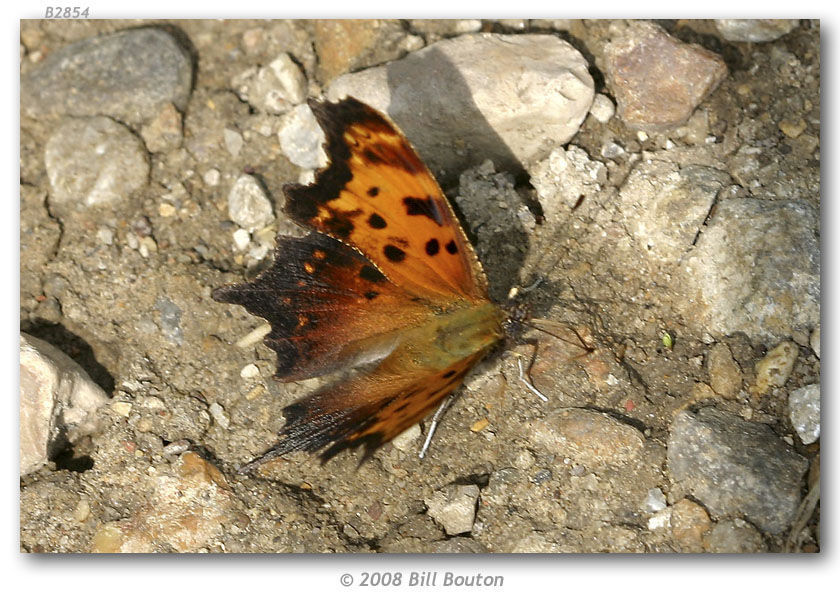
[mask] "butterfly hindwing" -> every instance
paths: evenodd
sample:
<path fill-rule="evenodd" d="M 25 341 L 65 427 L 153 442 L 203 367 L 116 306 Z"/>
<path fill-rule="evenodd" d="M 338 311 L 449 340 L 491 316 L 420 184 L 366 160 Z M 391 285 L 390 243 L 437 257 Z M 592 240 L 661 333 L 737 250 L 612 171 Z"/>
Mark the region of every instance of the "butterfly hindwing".
<path fill-rule="evenodd" d="M 312 233 L 302 238 L 278 236 L 274 263 L 253 281 L 220 288 L 212 293 L 216 301 L 240 304 L 250 312 L 269 321 L 272 329 L 263 341 L 277 353 L 276 377 L 282 381 L 293 381 L 322 375 L 361 361 L 375 359 L 377 353 L 385 355 L 393 344 L 387 335 L 399 327 L 408 327 L 421 321 L 429 309 L 414 301 L 387 279 L 375 266 L 353 249 L 325 235 Z"/>

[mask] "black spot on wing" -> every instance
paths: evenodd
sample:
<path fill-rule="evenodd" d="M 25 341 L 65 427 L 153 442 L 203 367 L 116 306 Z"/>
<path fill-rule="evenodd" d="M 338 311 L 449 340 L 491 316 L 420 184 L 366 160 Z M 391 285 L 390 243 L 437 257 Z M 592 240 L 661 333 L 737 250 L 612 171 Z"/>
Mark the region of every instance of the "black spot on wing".
<path fill-rule="evenodd" d="M 457 253 L 458 251 L 457 245 L 455 244 L 454 240 L 450 240 L 445 246 L 445 248 L 449 254 L 453 255 Z"/>
<path fill-rule="evenodd" d="M 432 238 L 426 243 L 425 250 L 428 256 L 434 256 L 438 254 L 440 247 L 438 240 L 436 238 Z"/>
<path fill-rule="evenodd" d="M 410 196 L 403 198 L 403 203 L 406 208 L 407 214 L 411 216 L 419 215 L 426 216 L 440 226 L 443 226 L 443 217 L 439 210 L 436 202 L 430 197 L 423 199 Z"/>
<path fill-rule="evenodd" d="M 403 261 L 406 257 L 406 253 L 402 250 L 394 245 L 388 244 L 383 249 L 384 254 L 387 259 L 393 262 L 399 262 Z"/>
<path fill-rule="evenodd" d="M 384 218 L 377 213 L 372 213 L 368 220 L 368 223 L 372 228 L 377 229 L 383 229 L 387 227 L 387 223 Z"/>
<path fill-rule="evenodd" d="M 376 197 L 379 193 L 380 189 L 376 186 L 372 186 L 374 187 L 369 188 L 367 192 L 368 196 L 372 197 Z"/>

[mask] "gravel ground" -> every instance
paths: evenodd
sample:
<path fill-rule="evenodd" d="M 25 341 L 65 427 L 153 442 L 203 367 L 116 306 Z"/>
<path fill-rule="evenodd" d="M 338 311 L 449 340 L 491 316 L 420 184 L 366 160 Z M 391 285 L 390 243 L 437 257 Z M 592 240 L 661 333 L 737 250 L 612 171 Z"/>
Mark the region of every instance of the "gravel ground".
<path fill-rule="evenodd" d="M 819 552 L 819 408 L 820 22 L 742 25 L 709 21 L 412 21 L 194 21 L 23 21 L 21 25 L 21 308 L 22 354 L 69 381 L 92 381 L 84 397 L 61 398 L 22 366 L 20 545 L 23 552 L 577 552 Z M 290 455 L 244 477 L 235 469 L 267 448 L 282 424 L 282 407 L 321 383 L 315 380 L 281 385 L 272 379 L 275 355 L 259 342 L 261 320 L 209 298 L 214 287 L 252 278 L 271 262 L 274 234 L 301 232 L 282 214 L 282 184 L 309 180 L 319 159 L 319 133 L 302 107 L 305 98 L 344 90 L 388 109 L 436 172 L 455 205 L 487 271 L 494 299 L 503 301 L 510 287 L 537 285 L 522 296 L 542 328 L 510 340 L 474 370 L 438 429 L 427 459 L 417 458 L 425 429 L 415 426 L 359 467 L 360 455 L 345 452 L 323 466 L 309 456 Z M 466 87 L 425 83 L 447 69 Z M 546 400 L 529 390 L 519 375 L 519 361 L 530 364 L 530 379 Z M 475 50 L 500 54 L 480 65 L 469 58 Z M 41 340 L 63 351 L 76 365 L 55 358 Z"/>

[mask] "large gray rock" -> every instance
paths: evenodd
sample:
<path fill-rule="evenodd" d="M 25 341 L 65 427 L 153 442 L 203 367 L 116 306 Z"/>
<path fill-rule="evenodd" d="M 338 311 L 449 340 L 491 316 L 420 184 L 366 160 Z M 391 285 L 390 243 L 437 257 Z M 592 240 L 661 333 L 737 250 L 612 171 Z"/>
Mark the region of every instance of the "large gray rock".
<path fill-rule="evenodd" d="M 440 176 L 445 168 L 451 175 L 489 159 L 501 170 L 519 171 L 524 163 L 542 158 L 552 149 L 570 140 L 586 117 L 594 96 L 594 85 L 584 57 L 568 43 L 550 35 L 517 35 L 471 34 L 441 41 L 389 64 L 338 77 L 329 87 L 328 96 L 332 101 L 351 95 L 389 114 L 403 130 L 435 173 Z"/>
<path fill-rule="evenodd" d="M 689 284 L 695 286 L 694 293 L 706 302 L 705 326 L 710 333 L 727 335 L 740 331 L 751 337 L 767 341 L 789 337 L 797 330 L 809 331 L 820 323 L 820 260 L 818 212 L 807 204 L 750 198 L 739 198 L 719 202 L 708 226 L 700 235 L 693 251 L 683 263 Z"/>
<path fill-rule="evenodd" d="M 672 479 L 681 492 L 691 495 L 703 504 L 714 517 L 743 516 L 769 534 L 780 534 L 791 524 L 800 501 L 800 486 L 809 462 L 781 440 L 767 425 L 748 422 L 732 414 L 707 406 L 696 413 L 684 411 L 675 416 L 667 448 L 668 464 Z"/>
<path fill-rule="evenodd" d="M 21 110 L 30 117 L 43 118 L 45 114 L 80 116 L 107 115 L 129 123 L 141 123 L 154 117 L 166 102 L 170 102 L 183 111 L 186 107 L 192 84 L 192 62 L 188 54 L 169 33 L 157 28 L 139 28 L 83 40 L 69 45 L 49 55 L 40 66 L 21 78 Z"/>
<path fill-rule="evenodd" d="M 21 332 L 20 337 L 20 474 L 25 475 L 41 467 L 51 458 L 52 444 L 62 436 L 72 443 L 96 430 L 99 424 L 96 414 L 97 409 L 108 401 L 109 397 L 99 386 L 94 383 L 83 369 L 65 354 L 50 344 Z"/>
<path fill-rule="evenodd" d="M 671 162 L 648 160 L 642 162 L 632 171 L 620 192 L 620 207 L 626 227 L 641 250 L 653 258 L 667 262 L 678 262 L 691 247 L 719 192 L 730 181 L 727 174 L 707 166 L 689 165 L 681 168 Z"/>

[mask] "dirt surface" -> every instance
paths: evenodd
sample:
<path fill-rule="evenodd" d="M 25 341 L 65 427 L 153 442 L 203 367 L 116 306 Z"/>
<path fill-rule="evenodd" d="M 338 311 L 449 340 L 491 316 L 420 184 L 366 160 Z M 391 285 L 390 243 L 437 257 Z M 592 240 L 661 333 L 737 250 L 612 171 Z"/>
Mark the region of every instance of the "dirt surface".
<path fill-rule="evenodd" d="M 670 425 L 679 410 L 707 403 L 767 426 L 809 460 L 818 455 L 819 443 L 803 447 L 788 418 L 787 392 L 819 379 L 819 359 L 808 346 L 809 329 L 791 335 L 801 349 L 794 372 L 784 386 L 760 397 L 750 393 L 756 363 L 776 341 L 737 334 L 712 336 L 672 264 L 646 260 L 628 237 L 618 206 L 618 192 L 645 152 L 672 163 L 720 161 L 732 177 L 731 195 L 746 195 L 755 178 L 769 195 L 794 197 L 819 211 L 820 30 L 817 21 L 806 21 L 791 34 L 767 44 L 734 44 L 714 37 L 711 23 L 661 22 L 675 38 L 708 46 L 728 63 L 729 76 L 702 106 L 707 116 L 697 139 L 666 132 L 641 137 L 614 118 L 603 124 L 589 116 L 572 143 L 599 160 L 607 140 L 623 146 L 625 154 L 611 163 L 601 192 L 548 221 L 525 173 L 479 175 L 518 197 L 532 219 L 516 233 L 515 251 L 505 247 L 491 218 L 492 202 L 477 210 L 467 189 L 450 189 L 500 302 L 510 287 L 540 283 L 522 296 L 531 316 L 546 319 L 545 332 L 527 330 L 486 359 L 470 376 L 437 431 L 428 458 L 416 457 L 424 435 L 417 429 L 358 467 L 360 454 L 344 453 L 323 466 L 309 456 L 291 455 L 245 477 L 235 469 L 270 446 L 283 421 L 280 409 L 321 382 L 278 383 L 273 380 L 274 354 L 261 344 L 234 345 L 263 321 L 209 298 L 213 288 L 255 276 L 270 258 L 252 263 L 232 245 L 227 193 L 241 173 L 257 173 L 275 206 L 276 232 L 293 230 L 282 214 L 282 183 L 299 180 L 300 171 L 281 154 L 276 136 L 252 133 L 263 123 L 277 123 L 252 110 L 229 90 L 232 77 L 269 59 L 282 47 L 243 52 L 243 34 L 268 27 L 261 21 L 196 21 L 165 22 L 189 42 L 196 69 L 180 147 L 150 155 L 149 183 L 118 209 L 98 208 L 63 216 L 51 209 L 44 157 L 46 143 L 60 119 L 21 117 L 21 330 L 60 347 L 118 402 L 131 404 L 127 416 L 104 406 L 102 429 L 54 457 L 51 465 L 21 479 L 21 549 L 30 552 L 82 552 L 133 548 L 142 551 L 284 552 L 669 552 L 683 548 L 671 527 L 650 528 L 647 498 L 657 487 L 672 505 L 683 499 L 669 478 L 666 455 Z M 73 41 L 149 22 L 22 22 L 22 73 L 34 67 L 32 52 L 50 53 Z M 481 492 L 470 532 L 451 536 L 429 510 L 436 493 L 454 494 L 473 484 Z M 598 92 L 608 92 L 598 66 L 608 23 L 573 22 L 562 34 L 590 60 Z M 727 343 L 741 381 L 728 398 L 712 390 L 707 358 L 713 341 Z M 724 139 L 738 131 L 741 143 L 765 147 L 759 167 L 745 182 L 723 144 L 703 144 L 708 135 Z M 312 23 L 296 22 L 297 44 L 313 54 L 302 58 L 312 95 L 322 87 Z M 244 133 L 245 144 L 234 158 L 222 144 L 203 144 L 227 127 Z M 156 511 L 193 532 L 188 539 L 166 529 L 149 529 Z M 779 129 L 779 122 L 801 117 L 808 129 L 792 139 Z M 787 535 L 762 535 L 763 550 L 784 550 Z M 518 375 L 520 360 L 548 402 L 529 390 Z M 141 253 L 131 238 L 153 237 L 154 249 Z M 575 446 L 555 431 L 582 431 Z M 204 175 L 215 168 L 221 181 L 211 186 Z M 245 365 L 256 365 L 256 376 L 242 377 Z M 169 494 L 189 499 L 186 512 Z M 816 75 L 806 84 L 800 76 L 805 68 Z M 800 544 L 815 550 L 814 533 Z M 486 21 L 487 30 L 508 31 Z M 191 523 L 190 511 L 205 524 Z"/>

